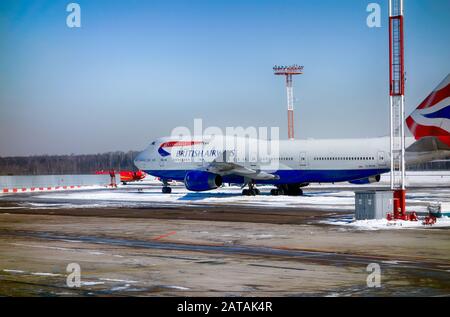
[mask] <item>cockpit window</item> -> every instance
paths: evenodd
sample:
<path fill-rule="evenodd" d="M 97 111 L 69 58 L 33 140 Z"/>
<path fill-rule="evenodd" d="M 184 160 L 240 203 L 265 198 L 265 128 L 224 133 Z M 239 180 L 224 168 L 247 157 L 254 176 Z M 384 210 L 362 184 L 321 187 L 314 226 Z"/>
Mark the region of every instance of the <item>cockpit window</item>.
<path fill-rule="evenodd" d="M 155 141 L 154 140 L 151 144 L 151 145 L 155 145 Z"/>

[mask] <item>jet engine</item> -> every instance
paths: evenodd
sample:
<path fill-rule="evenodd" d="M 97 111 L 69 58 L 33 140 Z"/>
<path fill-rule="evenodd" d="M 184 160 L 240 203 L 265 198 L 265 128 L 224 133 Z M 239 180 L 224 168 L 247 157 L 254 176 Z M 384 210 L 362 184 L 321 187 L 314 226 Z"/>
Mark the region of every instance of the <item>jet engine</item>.
<path fill-rule="evenodd" d="M 215 189 L 221 186 L 223 182 L 221 176 L 213 173 L 202 171 L 189 171 L 185 176 L 184 182 L 187 189 L 191 191 L 195 191 L 197 192 L 211 190 Z"/>
<path fill-rule="evenodd" d="M 349 183 L 358 185 L 362 185 L 367 184 L 379 182 L 381 177 L 380 175 L 374 175 L 376 176 L 371 176 L 367 178 L 360 179 L 351 181 L 349 181 Z"/>

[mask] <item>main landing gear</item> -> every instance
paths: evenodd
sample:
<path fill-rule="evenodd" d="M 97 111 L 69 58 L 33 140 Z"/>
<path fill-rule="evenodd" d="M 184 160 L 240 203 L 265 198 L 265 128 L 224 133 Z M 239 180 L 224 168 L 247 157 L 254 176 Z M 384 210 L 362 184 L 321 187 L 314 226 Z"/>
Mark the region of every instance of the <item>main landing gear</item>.
<path fill-rule="evenodd" d="M 165 180 L 161 180 L 163 181 L 162 193 L 166 194 L 170 194 L 172 191 L 171 187 L 169 187 L 168 182 L 168 181 L 164 179 Z"/>
<path fill-rule="evenodd" d="M 276 189 L 272 189 L 271 191 L 271 195 L 274 196 L 280 196 L 284 195 L 291 196 L 303 196 L 303 190 L 301 189 L 301 185 L 293 184 L 286 184 L 284 185 L 278 185 Z"/>
<path fill-rule="evenodd" d="M 270 193 L 271 193 L 272 196 L 284 196 L 282 195 L 291 196 L 303 196 L 303 190 L 300 188 L 303 187 L 310 185 L 306 183 L 302 183 L 300 184 L 288 184 L 278 185 L 276 189 L 272 189 Z M 247 196 L 255 196 L 260 195 L 260 190 L 256 188 L 254 182 L 249 182 L 248 185 L 249 188 L 242 191 L 242 195 Z"/>
<path fill-rule="evenodd" d="M 242 195 L 247 196 L 253 196 L 260 195 L 260 190 L 256 188 L 253 182 L 249 182 L 248 187 L 249 185 L 249 189 L 245 189 L 242 191 Z"/>

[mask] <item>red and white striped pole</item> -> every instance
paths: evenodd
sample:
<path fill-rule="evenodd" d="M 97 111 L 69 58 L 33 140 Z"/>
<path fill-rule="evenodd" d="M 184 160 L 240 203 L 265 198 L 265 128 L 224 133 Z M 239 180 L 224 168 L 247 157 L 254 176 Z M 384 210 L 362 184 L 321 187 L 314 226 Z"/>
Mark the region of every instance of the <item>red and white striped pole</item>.
<path fill-rule="evenodd" d="M 287 74 L 286 77 L 287 97 L 287 101 L 288 109 L 287 107 L 288 115 L 288 138 L 291 140 L 295 139 L 294 138 L 294 100 L 293 91 L 292 74 Z"/>
<path fill-rule="evenodd" d="M 405 186 L 405 136 L 404 127 L 405 123 L 404 106 L 405 79 L 404 56 L 404 29 L 403 0 L 389 0 L 389 37 L 390 89 L 390 123 L 391 179 L 391 188 L 394 192 L 394 219 L 406 219 Z"/>
<path fill-rule="evenodd" d="M 288 138 L 293 141 L 294 137 L 294 105 L 293 82 L 293 75 L 298 75 L 303 74 L 303 66 L 293 65 L 291 66 L 275 66 L 273 69 L 275 75 L 282 75 L 286 77 L 287 102 L 288 120 Z"/>

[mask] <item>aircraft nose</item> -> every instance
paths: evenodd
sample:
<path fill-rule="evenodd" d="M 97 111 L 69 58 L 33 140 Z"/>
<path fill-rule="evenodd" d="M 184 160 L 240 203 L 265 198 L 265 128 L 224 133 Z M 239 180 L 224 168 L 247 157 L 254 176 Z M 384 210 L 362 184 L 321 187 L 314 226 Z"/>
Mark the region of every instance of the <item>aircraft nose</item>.
<path fill-rule="evenodd" d="M 145 151 L 140 152 L 135 158 L 134 161 L 135 166 L 139 168 L 140 170 L 140 165 L 142 164 L 145 159 L 146 155 Z"/>

